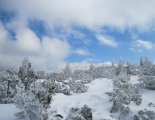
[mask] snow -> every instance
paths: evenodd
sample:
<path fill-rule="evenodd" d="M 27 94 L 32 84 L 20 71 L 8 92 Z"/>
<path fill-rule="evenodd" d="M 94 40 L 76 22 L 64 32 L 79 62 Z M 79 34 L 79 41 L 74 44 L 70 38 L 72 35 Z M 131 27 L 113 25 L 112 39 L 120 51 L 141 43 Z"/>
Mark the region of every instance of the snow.
<path fill-rule="evenodd" d="M 130 76 L 130 82 L 132 85 L 139 84 L 139 80 L 138 82 L 139 77 L 137 76 Z"/>
<path fill-rule="evenodd" d="M 49 110 L 49 112 L 53 111 L 57 111 L 57 113 L 62 115 L 64 118 L 64 120 L 69 112 L 70 108 L 75 107 L 81 107 L 86 104 L 90 107 L 92 108 L 92 109 L 94 120 L 99 120 L 103 118 L 109 119 L 111 118 L 110 115 L 109 111 L 110 111 L 111 104 L 108 97 L 105 93 L 111 91 L 112 91 L 112 80 L 108 79 L 97 79 L 92 82 L 93 83 L 88 84 L 89 88 L 88 92 L 79 94 L 75 94 L 71 96 L 67 96 L 62 94 L 58 94 L 53 97 L 53 102 L 52 100 L 51 106 Z"/>
<path fill-rule="evenodd" d="M 14 104 L 0 104 L 0 120 L 17 120 L 16 116 L 14 114 L 18 112 L 19 111 Z"/>

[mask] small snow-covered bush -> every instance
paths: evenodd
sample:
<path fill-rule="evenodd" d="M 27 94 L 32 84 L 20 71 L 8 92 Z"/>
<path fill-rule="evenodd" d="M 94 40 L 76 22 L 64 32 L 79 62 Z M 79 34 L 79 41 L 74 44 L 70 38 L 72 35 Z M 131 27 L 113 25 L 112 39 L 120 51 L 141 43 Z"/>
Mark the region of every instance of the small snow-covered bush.
<path fill-rule="evenodd" d="M 55 88 L 54 89 L 54 93 L 63 93 L 65 95 L 70 95 L 70 90 L 71 92 L 70 87 L 68 84 L 69 83 L 64 82 L 60 82 L 54 81 L 56 82 L 53 82 Z"/>
<path fill-rule="evenodd" d="M 92 111 L 91 113 L 91 108 L 90 108 L 86 105 L 84 105 L 81 109 L 79 108 L 71 108 L 69 115 L 67 116 L 66 120 L 93 120 Z"/>
<path fill-rule="evenodd" d="M 77 80 L 81 80 L 81 82 L 83 82 L 85 84 L 90 83 L 92 80 L 92 76 L 87 72 L 89 71 L 79 70 L 75 70 L 72 75 L 72 78 L 75 82 Z"/>
<path fill-rule="evenodd" d="M 70 90 L 74 92 L 75 93 L 83 93 L 87 91 L 88 89 L 89 88 L 82 83 L 80 82 L 70 82 L 68 85 L 70 86 Z"/>
<path fill-rule="evenodd" d="M 139 114 L 134 116 L 134 120 L 155 120 L 155 112 L 153 111 L 149 111 L 151 110 L 143 109 L 145 110 L 141 110 L 137 113 Z"/>
<path fill-rule="evenodd" d="M 81 113 L 83 117 L 87 120 L 92 120 L 93 116 L 92 115 L 91 107 L 90 109 L 87 105 L 83 105 L 85 106 L 81 108 Z"/>

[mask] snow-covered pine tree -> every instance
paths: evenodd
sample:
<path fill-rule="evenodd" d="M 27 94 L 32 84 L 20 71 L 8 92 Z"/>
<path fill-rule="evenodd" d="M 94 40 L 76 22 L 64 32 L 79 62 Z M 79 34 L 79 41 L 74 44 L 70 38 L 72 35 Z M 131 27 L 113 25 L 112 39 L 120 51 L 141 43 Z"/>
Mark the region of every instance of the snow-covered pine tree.
<path fill-rule="evenodd" d="M 66 66 L 63 71 L 64 79 L 69 79 L 67 78 L 71 77 L 72 73 L 70 66 L 70 64 L 66 64 Z"/>
<path fill-rule="evenodd" d="M 118 75 L 122 72 L 126 72 L 125 65 L 125 63 L 123 59 L 121 58 L 118 64 L 117 71 L 117 75 Z"/>
<path fill-rule="evenodd" d="M 141 57 L 140 60 L 140 66 L 143 67 L 147 67 L 151 65 L 152 65 L 151 59 L 150 61 L 149 58 L 145 57 Z"/>
<path fill-rule="evenodd" d="M 126 71 L 127 69 L 127 74 L 130 75 L 136 75 L 136 66 L 132 64 L 129 62 L 127 62 Z"/>
<path fill-rule="evenodd" d="M 92 64 L 91 64 L 89 69 L 89 73 L 93 80 L 95 77 L 95 66 Z"/>
<path fill-rule="evenodd" d="M 18 75 L 24 85 L 26 90 L 31 88 L 30 87 L 30 86 L 33 81 L 34 83 L 35 76 L 33 71 L 31 67 L 31 63 L 29 59 L 27 58 L 26 58 L 22 61 L 22 65 L 23 66 L 19 67 L 19 71 Z"/>

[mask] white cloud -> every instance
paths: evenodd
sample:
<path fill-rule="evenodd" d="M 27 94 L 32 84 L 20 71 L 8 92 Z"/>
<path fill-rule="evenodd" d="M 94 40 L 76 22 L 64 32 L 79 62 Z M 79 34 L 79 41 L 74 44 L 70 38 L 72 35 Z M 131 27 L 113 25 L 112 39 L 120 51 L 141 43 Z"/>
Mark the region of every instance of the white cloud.
<path fill-rule="evenodd" d="M 1 24 L 0 29 L 0 35 L 1 33 L 0 42 L 1 42 L 0 47 L 0 66 L 10 66 L 14 65 L 16 66 L 20 64 L 24 57 L 29 57 L 32 62 L 32 63 L 36 69 L 51 69 L 55 67 L 59 64 L 63 62 L 64 62 L 65 58 L 70 54 L 70 45 L 65 41 L 55 38 L 44 37 L 41 41 L 35 34 L 35 33 L 28 28 L 27 27 L 21 28 L 16 31 L 16 40 L 12 40 L 9 38 L 7 30 Z"/>
<path fill-rule="evenodd" d="M 107 26 L 116 27 L 121 29 L 128 28 L 135 26 L 136 26 L 142 29 L 142 28 L 146 28 L 151 27 L 155 20 L 155 6 L 154 8 L 155 1 L 153 0 L 146 1 L 146 0 L 113 0 L 44 0 L 40 1 L 34 0 L 29 0 L 23 1 L 19 0 L 9 1 L 11 0 L 6 0 L 2 2 L 1 3 L 1 8 L 3 8 L 9 10 L 16 10 L 19 14 L 19 18 L 25 19 L 34 18 L 40 19 L 43 20 L 51 26 L 60 25 L 64 26 L 73 24 L 82 25 L 90 28 Z"/>
<path fill-rule="evenodd" d="M 154 43 L 150 41 L 138 39 L 136 40 L 135 40 L 131 43 L 131 47 L 128 49 L 131 50 L 133 52 L 143 52 L 147 50 L 154 50 L 155 48 L 155 43 Z"/>
<path fill-rule="evenodd" d="M 57 62 L 61 61 L 65 59 L 68 54 L 69 56 L 70 51 L 70 47 L 68 43 L 64 41 L 57 39 L 56 38 L 52 39 L 48 37 L 44 37 L 43 40 L 42 44 L 43 46 L 43 50 L 44 54 L 50 57 L 51 57 L 52 60 L 56 62 Z"/>
<path fill-rule="evenodd" d="M 40 47 L 41 44 L 39 38 L 32 32 L 34 31 L 29 30 L 31 29 L 26 28 L 18 30 L 16 38 L 17 40 L 17 44 L 19 47 L 21 49 L 27 52 L 34 52 L 39 50 L 41 46 Z"/>
<path fill-rule="evenodd" d="M 128 49 L 131 50 L 133 52 L 143 52 L 142 49 L 138 48 L 134 48 L 132 47 Z"/>
<path fill-rule="evenodd" d="M 96 36 L 96 37 L 98 41 L 100 41 L 102 44 L 113 47 L 117 47 L 118 45 L 118 43 L 114 40 L 107 36 L 99 35 Z"/>
<path fill-rule="evenodd" d="M 91 54 L 87 51 L 89 50 L 78 48 L 74 50 L 73 53 L 83 56 L 87 56 Z"/>
<path fill-rule="evenodd" d="M 136 43 L 137 47 L 141 47 L 147 50 L 149 50 L 154 49 L 155 45 L 155 44 L 149 41 L 139 40 L 137 40 Z"/>

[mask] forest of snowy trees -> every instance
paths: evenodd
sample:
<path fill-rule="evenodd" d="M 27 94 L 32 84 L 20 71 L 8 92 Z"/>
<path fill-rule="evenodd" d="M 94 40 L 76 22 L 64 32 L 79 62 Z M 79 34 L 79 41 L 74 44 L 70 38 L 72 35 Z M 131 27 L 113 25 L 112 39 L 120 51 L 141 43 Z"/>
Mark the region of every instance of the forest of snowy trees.
<path fill-rule="evenodd" d="M 87 85 L 96 79 L 106 78 L 111 80 L 113 84 L 113 92 L 106 92 L 107 96 L 112 105 L 109 111 L 112 115 L 112 119 L 116 115 L 118 120 L 124 120 L 127 115 L 131 114 L 130 104 L 135 104 L 136 106 L 140 106 L 143 100 L 140 90 L 142 88 L 150 90 L 155 90 L 155 66 L 147 57 L 141 57 L 139 65 L 135 65 L 131 63 L 125 61 L 121 59 L 118 64 L 112 64 L 108 66 L 103 65 L 99 66 L 95 66 L 94 64 L 90 64 L 89 69 L 85 70 L 79 70 L 79 69 L 72 71 L 70 64 L 66 64 L 66 67 L 60 72 L 56 72 L 34 71 L 32 67 L 30 60 L 27 58 L 24 59 L 21 65 L 18 69 L 9 68 L 0 72 L 0 104 L 15 104 L 21 111 L 15 114 L 19 120 L 49 120 L 49 115 L 48 110 L 52 101 L 53 96 L 57 94 L 57 93 L 61 93 L 67 96 L 70 96 L 87 92 L 89 88 Z M 92 109 L 87 104 L 80 108 L 71 108 L 70 112 L 67 116 L 66 120 L 93 120 L 93 116 Z M 155 120 L 155 111 L 151 111 L 145 108 L 137 112 L 139 113 L 132 116 L 133 120 Z M 61 114 L 53 113 L 53 117 L 52 120 L 60 120 L 65 118 Z M 131 76 L 138 76 L 139 78 L 138 83 L 134 84 L 130 83 Z M 149 106 L 153 106 L 155 107 L 154 103 L 150 102 Z"/>

